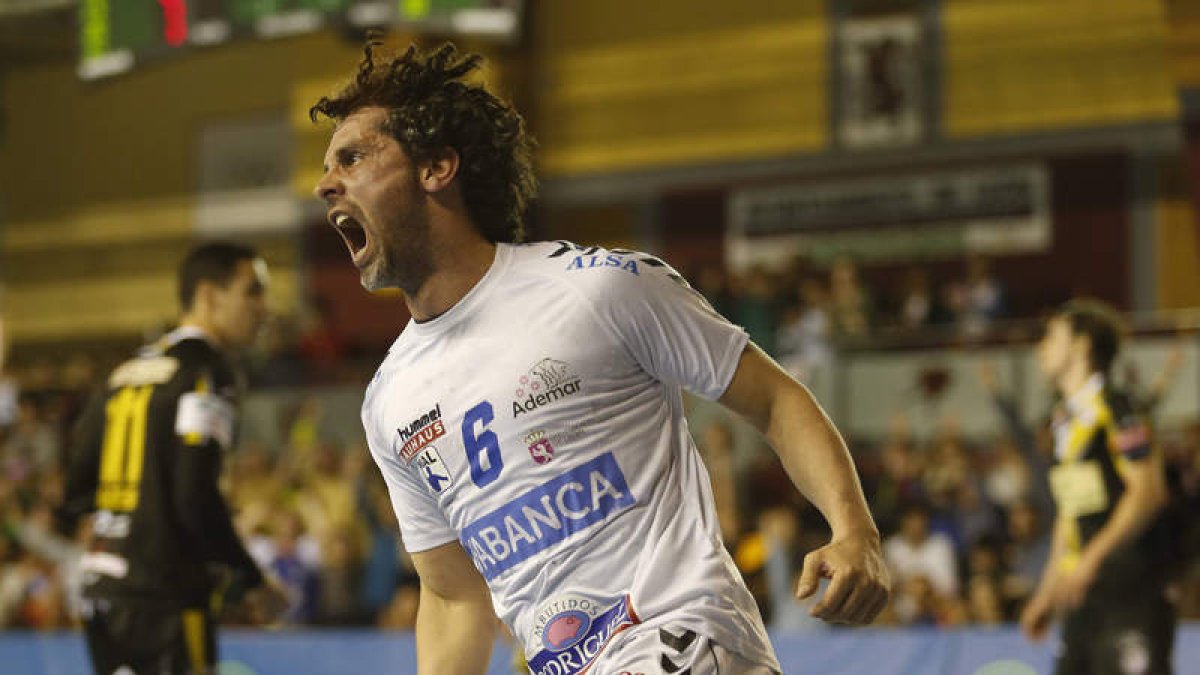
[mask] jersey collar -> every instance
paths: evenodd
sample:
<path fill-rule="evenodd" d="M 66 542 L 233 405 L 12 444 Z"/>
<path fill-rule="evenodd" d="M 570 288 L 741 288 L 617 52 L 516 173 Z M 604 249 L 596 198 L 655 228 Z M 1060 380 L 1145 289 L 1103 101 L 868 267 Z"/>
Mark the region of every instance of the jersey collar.
<path fill-rule="evenodd" d="M 180 326 L 162 337 L 160 342 L 168 346 L 172 346 L 186 339 L 200 339 L 204 341 L 215 348 L 217 344 L 211 334 L 196 326 Z"/>
<path fill-rule="evenodd" d="M 1105 376 L 1101 373 L 1097 372 L 1092 375 L 1077 392 L 1070 397 L 1066 402 L 1067 409 L 1071 416 L 1076 416 L 1088 408 L 1097 395 L 1101 392 L 1105 384 Z"/>
<path fill-rule="evenodd" d="M 419 323 L 411 319 L 393 345 L 392 350 L 406 337 L 428 337 L 437 335 L 451 328 L 482 307 L 491 290 L 497 283 L 510 263 L 513 254 L 512 245 L 501 242 L 496 244 L 496 252 L 492 263 L 482 278 L 456 303 L 446 311 L 432 319 Z"/>

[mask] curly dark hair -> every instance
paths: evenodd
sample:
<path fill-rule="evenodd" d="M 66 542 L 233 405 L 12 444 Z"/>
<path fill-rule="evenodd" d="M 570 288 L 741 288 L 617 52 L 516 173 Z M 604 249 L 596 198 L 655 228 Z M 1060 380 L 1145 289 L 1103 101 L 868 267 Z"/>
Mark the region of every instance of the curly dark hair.
<path fill-rule="evenodd" d="M 332 97 L 322 97 L 309 109 L 309 117 L 315 124 L 322 116 L 339 123 L 362 107 L 379 106 L 389 111 L 383 130 L 396 140 L 411 159 L 418 162 L 427 161 L 448 147 L 459 155 L 458 179 L 468 213 L 483 235 L 491 242 L 520 242 L 524 237 L 523 215 L 536 194 L 537 186 L 532 167 L 533 138 L 527 132 L 523 119 L 510 104 L 496 97 L 480 85 L 464 83 L 461 79 L 478 68 L 483 58 L 477 54 L 461 54 L 450 42 L 425 52 L 412 45 L 401 55 L 379 55 L 383 42 L 374 36 L 368 40 L 355 77 Z"/>

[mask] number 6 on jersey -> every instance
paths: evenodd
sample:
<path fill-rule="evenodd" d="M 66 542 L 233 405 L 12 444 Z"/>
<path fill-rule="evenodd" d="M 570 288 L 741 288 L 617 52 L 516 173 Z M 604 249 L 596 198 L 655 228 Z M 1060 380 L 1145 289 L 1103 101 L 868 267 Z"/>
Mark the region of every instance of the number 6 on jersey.
<path fill-rule="evenodd" d="M 483 488 L 495 481 L 499 476 L 503 467 L 498 438 L 495 433 L 486 428 L 494 419 L 493 406 L 487 401 L 482 401 L 465 413 L 462 425 L 462 437 L 469 465 L 471 479 L 478 487 Z M 476 435 L 476 425 L 482 428 Z"/>

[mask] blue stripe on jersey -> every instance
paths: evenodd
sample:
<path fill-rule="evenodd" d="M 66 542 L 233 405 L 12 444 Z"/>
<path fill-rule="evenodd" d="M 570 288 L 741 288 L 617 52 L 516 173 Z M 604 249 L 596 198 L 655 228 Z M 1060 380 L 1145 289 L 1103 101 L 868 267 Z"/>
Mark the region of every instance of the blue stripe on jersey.
<path fill-rule="evenodd" d="M 540 552 L 560 543 L 572 535 L 603 521 L 610 515 L 629 507 L 636 502 L 613 455 L 609 452 L 558 476 L 535 488 L 465 527 L 460 536 L 463 545 L 484 577 L 489 581 Z"/>

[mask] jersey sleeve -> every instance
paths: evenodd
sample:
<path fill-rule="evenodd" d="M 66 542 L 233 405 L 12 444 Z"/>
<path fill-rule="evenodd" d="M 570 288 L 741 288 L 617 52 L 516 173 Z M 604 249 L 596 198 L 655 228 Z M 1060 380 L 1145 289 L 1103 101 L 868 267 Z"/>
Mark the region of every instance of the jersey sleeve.
<path fill-rule="evenodd" d="M 172 475 L 175 515 L 181 525 L 196 542 L 205 560 L 226 565 L 237 573 L 245 587 L 254 587 L 263 583 L 262 573 L 245 548 L 234 526 L 232 516 L 219 487 L 224 452 L 227 448 L 236 419 L 236 405 L 216 392 L 228 384 L 215 380 L 211 370 L 201 367 L 187 369 L 179 375 L 191 386 L 176 399 L 175 430 L 177 440 Z"/>
<path fill-rule="evenodd" d="M 101 443 L 104 428 L 106 399 L 105 391 L 102 387 L 91 397 L 78 422 L 66 458 L 66 481 L 63 502 L 56 513 L 60 530 L 72 537 L 76 525 L 82 516 L 94 510 L 98 479 Z"/>
<path fill-rule="evenodd" d="M 1149 457 L 1152 449 L 1152 442 L 1150 429 L 1143 415 L 1138 412 L 1130 399 L 1126 395 L 1117 393 L 1106 396 L 1111 415 L 1110 446 L 1117 455 L 1131 461 L 1140 461 Z"/>
<path fill-rule="evenodd" d="M 445 518 L 436 500 L 411 467 L 406 466 L 374 429 L 369 412 L 364 407 L 363 424 L 371 454 L 385 481 L 394 512 L 398 521 L 405 550 L 410 554 L 428 550 L 457 539 L 457 534 Z"/>
<path fill-rule="evenodd" d="M 722 395 L 732 379 L 741 355 L 749 340 L 746 331 L 723 317 L 670 266 L 653 257 L 637 254 L 632 259 L 637 263 L 636 274 L 632 266 L 585 271 L 596 276 L 598 282 L 589 289 L 602 321 L 615 333 L 645 371 L 660 381 L 679 385 L 697 395 L 714 401 Z"/>

